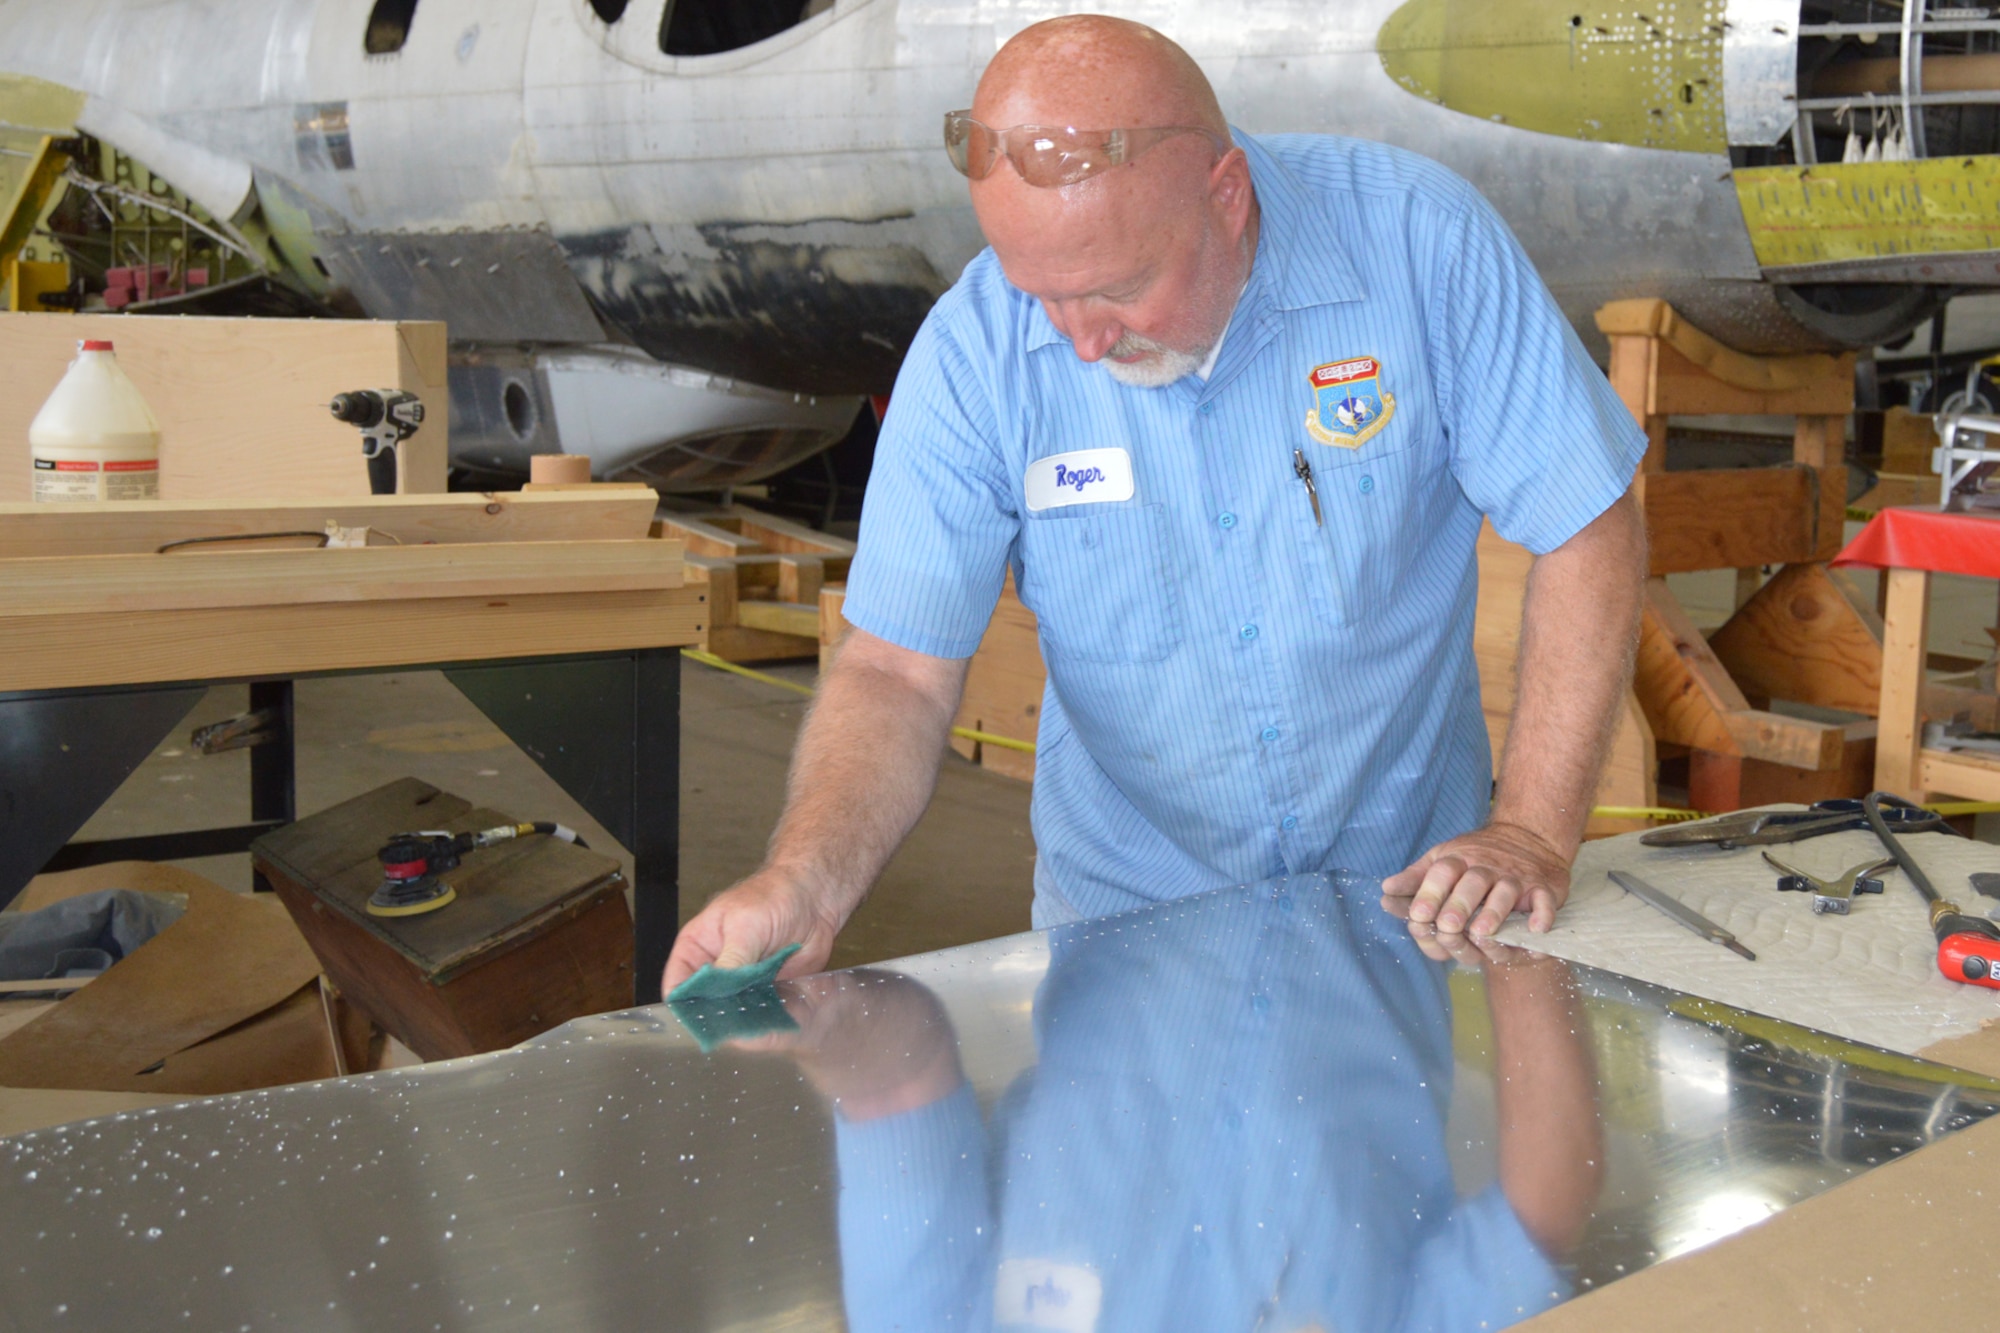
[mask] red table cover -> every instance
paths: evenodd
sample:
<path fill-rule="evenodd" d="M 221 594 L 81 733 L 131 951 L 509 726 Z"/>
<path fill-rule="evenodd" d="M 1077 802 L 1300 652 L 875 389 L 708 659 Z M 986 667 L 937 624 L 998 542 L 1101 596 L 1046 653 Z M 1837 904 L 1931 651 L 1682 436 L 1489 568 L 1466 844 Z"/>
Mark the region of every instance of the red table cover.
<path fill-rule="evenodd" d="M 1833 561 L 1833 565 L 1916 569 L 2000 579 L 2000 514 L 1946 513 L 1933 509 L 1912 507 L 1881 509 Z"/>

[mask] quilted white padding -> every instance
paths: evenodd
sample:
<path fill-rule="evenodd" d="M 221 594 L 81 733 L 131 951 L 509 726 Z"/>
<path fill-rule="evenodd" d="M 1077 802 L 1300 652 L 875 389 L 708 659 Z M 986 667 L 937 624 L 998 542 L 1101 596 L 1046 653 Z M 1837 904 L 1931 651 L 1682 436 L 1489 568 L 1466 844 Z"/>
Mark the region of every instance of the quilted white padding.
<path fill-rule="evenodd" d="M 1814 914 L 1810 894 L 1777 892 L 1776 875 L 1755 849 L 1645 848 L 1634 833 L 1585 844 L 1574 868 L 1572 894 L 1551 933 L 1535 936 L 1516 915 L 1498 937 L 1510 943 L 1907 1054 L 2000 1017 L 2000 991 L 1948 981 L 1938 973 L 1925 904 L 1899 869 L 1884 870 L 1885 893 L 1857 897 L 1848 916 Z M 1983 915 L 1997 904 L 1970 889 L 1968 873 L 2000 870 L 2000 846 L 1930 832 L 1905 839 L 1911 853 L 1940 893 L 1969 914 Z M 1773 847 L 1774 854 L 1803 871 L 1824 877 L 1883 856 L 1879 842 L 1867 831 L 1851 831 Z M 1612 868 L 1634 873 L 1734 933 L 1758 958 L 1752 963 L 1700 937 L 1612 883 L 1604 873 Z"/>

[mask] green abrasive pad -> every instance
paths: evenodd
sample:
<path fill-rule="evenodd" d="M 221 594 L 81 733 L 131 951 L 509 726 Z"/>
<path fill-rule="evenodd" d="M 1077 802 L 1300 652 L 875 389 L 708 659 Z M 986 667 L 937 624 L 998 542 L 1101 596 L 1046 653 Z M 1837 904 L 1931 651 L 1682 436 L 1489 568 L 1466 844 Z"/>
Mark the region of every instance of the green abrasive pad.
<path fill-rule="evenodd" d="M 669 1000 L 668 1006 L 685 1028 L 697 1041 L 702 1051 L 708 1053 L 728 1042 L 799 1030 L 773 985 L 768 983 L 724 998 Z"/>
<path fill-rule="evenodd" d="M 737 968 L 719 969 L 710 964 L 705 965 L 674 988 L 666 998 L 671 1002 L 687 1000 L 728 998 L 753 987 L 771 984 L 785 963 L 803 947 L 795 942 L 762 961 Z"/>

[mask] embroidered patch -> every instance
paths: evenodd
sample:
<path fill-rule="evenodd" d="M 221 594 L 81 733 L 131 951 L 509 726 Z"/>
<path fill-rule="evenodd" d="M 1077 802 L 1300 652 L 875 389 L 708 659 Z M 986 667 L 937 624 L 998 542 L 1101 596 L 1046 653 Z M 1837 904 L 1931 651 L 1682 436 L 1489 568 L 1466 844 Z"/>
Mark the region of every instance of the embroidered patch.
<path fill-rule="evenodd" d="M 1124 448 L 1105 448 L 1070 452 L 1031 461 L 1024 476 L 1024 499 L 1030 512 L 1083 503 L 1129 501 L 1135 490 L 1130 456 Z"/>
<path fill-rule="evenodd" d="M 1370 356 L 1320 365 L 1311 371 L 1308 379 L 1314 390 L 1316 405 L 1306 416 L 1305 427 L 1311 438 L 1324 445 L 1356 449 L 1382 429 L 1392 417 L 1396 406 L 1393 396 L 1380 388 L 1380 361 Z"/>

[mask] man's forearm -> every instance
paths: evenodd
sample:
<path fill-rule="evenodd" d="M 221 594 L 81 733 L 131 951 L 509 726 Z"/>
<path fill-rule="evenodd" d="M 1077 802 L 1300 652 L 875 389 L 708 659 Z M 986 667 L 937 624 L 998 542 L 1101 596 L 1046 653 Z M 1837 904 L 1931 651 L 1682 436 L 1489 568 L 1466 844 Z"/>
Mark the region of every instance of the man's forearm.
<path fill-rule="evenodd" d="M 801 733 L 790 772 L 786 807 L 767 854 L 767 865 L 810 882 L 825 911 L 842 921 L 853 911 L 928 804 L 969 663 L 921 657 L 854 630 L 829 669 Z"/>
<path fill-rule="evenodd" d="M 1558 549 L 1536 559 L 1529 575 L 1517 663 L 1517 694 L 1495 794 L 1493 819 L 1531 830 L 1565 859 L 1574 853 L 1588 817 L 1607 750 L 1631 676 L 1646 567 L 1643 522 L 1629 493 Z"/>

